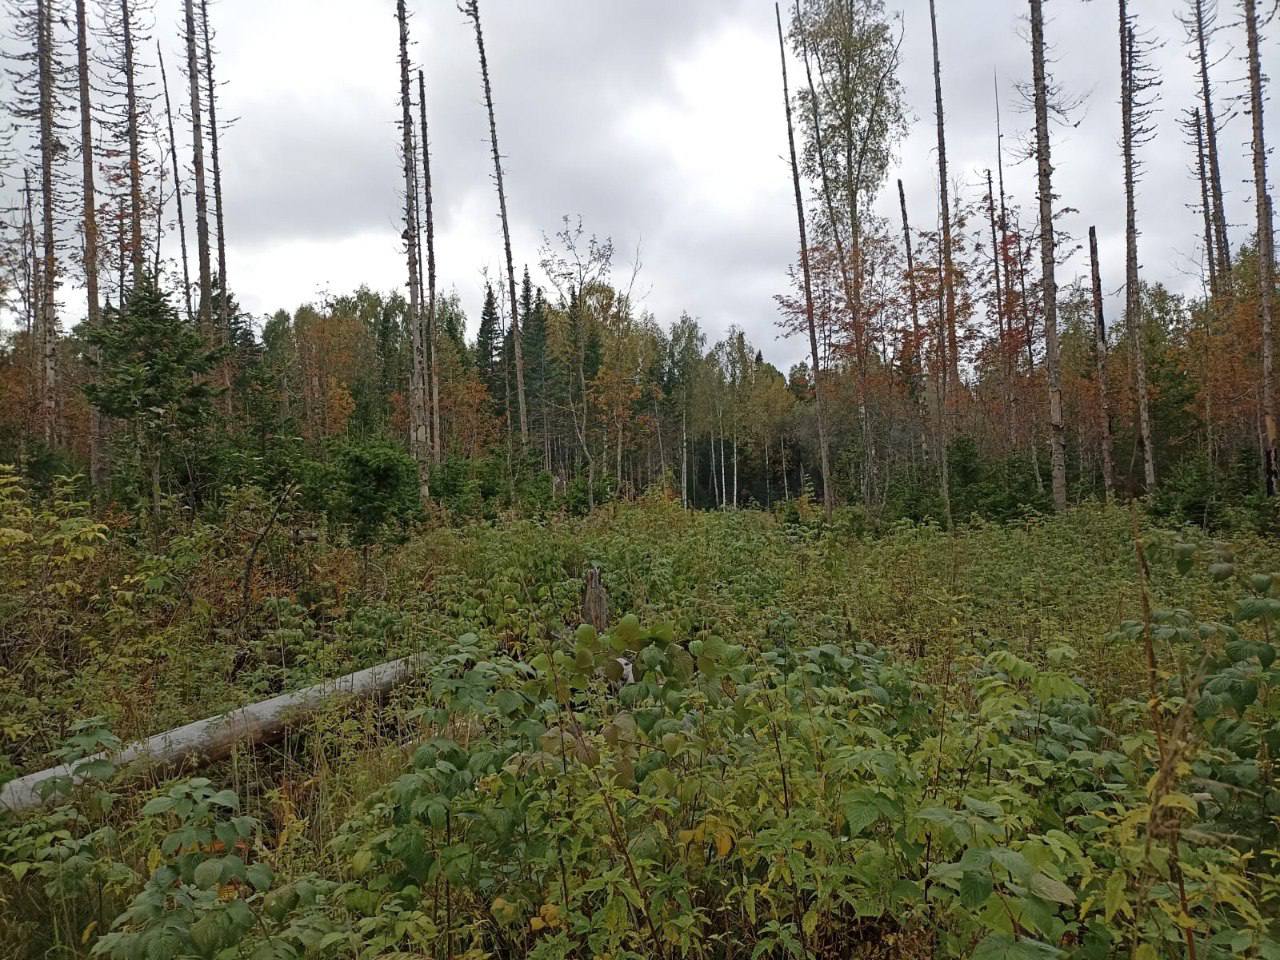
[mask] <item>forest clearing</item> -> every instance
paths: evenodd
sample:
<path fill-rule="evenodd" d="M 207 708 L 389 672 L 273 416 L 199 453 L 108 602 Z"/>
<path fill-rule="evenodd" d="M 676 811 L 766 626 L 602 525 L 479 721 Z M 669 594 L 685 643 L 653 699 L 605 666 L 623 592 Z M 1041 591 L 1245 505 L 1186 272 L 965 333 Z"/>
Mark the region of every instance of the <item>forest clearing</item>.
<path fill-rule="evenodd" d="M 1274 378 L 1275 247 L 1266 116 L 1280 5 L 1273 0 L 634 0 L 467 0 L 4 0 L 0 20 L 0 958 L 19 960 L 837 960 L 1280 960 L 1280 663 L 1280 462 Z"/>
<path fill-rule="evenodd" d="M 364 572 L 358 549 L 291 543 L 286 522 L 264 543 L 253 589 L 266 599 L 240 620 L 242 560 L 272 506 L 248 498 L 222 524 L 198 526 L 160 555 L 105 540 L 74 502 L 34 517 L 8 484 L 3 526 L 32 536 L 4 559 L 5 585 L 34 645 L 0 685 L 0 717 L 23 770 L 50 756 L 73 762 L 114 743 L 401 655 L 423 654 L 423 670 L 381 703 L 340 700 L 272 747 L 243 751 L 177 781 L 170 770 L 117 786 L 113 764 L 94 763 L 87 784 L 1 831 L 4 956 L 97 953 L 107 956 L 750 956 L 1101 956 L 1178 948 L 1186 915 L 1204 956 L 1272 955 L 1276 792 L 1269 759 L 1280 742 L 1271 633 L 1280 611 L 1268 574 L 1280 561 L 1275 541 L 1243 536 L 1230 547 L 1199 534 L 1142 533 L 1150 570 L 1147 620 L 1128 510 L 1101 506 L 954 533 L 909 524 L 875 537 L 825 522 L 809 500 L 788 514 L 689 512 L 664 499 L 607 507 L 583 520 L 517 521 L 442 531 L 381 552 Z M 599 568 L 613 616 L 606 632 L 581 625 L 583 568 Z M 619 655 L 634 662 L 635 682 L 620 687 L 608 678 Z"/>

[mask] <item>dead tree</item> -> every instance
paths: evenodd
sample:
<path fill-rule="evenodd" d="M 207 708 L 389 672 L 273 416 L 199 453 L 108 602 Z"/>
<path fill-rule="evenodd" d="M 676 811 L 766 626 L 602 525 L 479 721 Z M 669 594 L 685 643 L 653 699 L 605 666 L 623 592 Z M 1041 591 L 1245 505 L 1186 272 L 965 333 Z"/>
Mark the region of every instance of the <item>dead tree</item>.
<path fill-rule="evenodd" d="M 458 9 L 473 22 L 489 123 L 495 181 L 499 202 L 500 217 L 502 225 L 511 319 L 510 328 L 513 349 L 520 432 L 522 444 L 528 443 L 528 426 L 521 328 L 521 321 L 518 315 L 518 302 L 503 172 L 497 134 L 492 92 L 484 43 L 478 0 L 463 0 Z"/>
<path fill-rule="evenodd" d="M 935 0 L 929 0 L 929 7 L 932 42 L 936 125 L 941 216 L 941 236 L 944 277 L 945 315 L 949 376 L 955 390 L 960 386 L 959 374 L 958 343 L 956 324 L 956 305 L 952 248 L 952 231 L 943 103 L 941 82 L 940 59 L 935 8 Z"/>
<path fill-rule="evenodd" d="M 416 409 L 410 413 L 417 419 L 418 435 L 415 444 L 420 449 L 422 458 L 420 494 L 425 501 L 429 496 L 429 468 L 431 445 L 429 412 L 428 408 L 429 396 L 426 357 L 427 351 L 425 329 L 426 294 L 422 231 L 422 217 L 418 163 L 417 129 L 411 128 L 412 157 L 411 162 L 413 184 L 412 213 L 415 227 L 412 239 L 419 268 L 417 298 L 419 309 L 417 315 L 409 318 L 411 329 L 410 402 L 416 404 Z"/>
<path fill-rule="evenodd" d="M 427 370 L 430 382 L 430 429 L 432 462 L 438 465 L 442 457 L 439 399 L 439 377 L 437 359 L 436 287 L 437 281 L 434 233 L 433 196 L 424 72 L 420 69 L 418 73 L 424 202 L 423 212 L 425 223 L 427 291 L 426 300 L 426 337 Z"/>
<path fill-rule="evenodd" d="M 1208 176 L 1208 192 L 1211 203 L 1208 213 L 1212 226 L 1213 242 L 1211 253 L 1215 258 L 1212 273 L 1216 274 L 1221 290 L 1216 285 L 1211 288 L 1215 294 L 1228 289 L 1231 270 L 1231 257 L 1225 213 L 1217 136 L 1218 130 L 1212 93 L 1208 47 L 1216 19 L 1216 0 L 1191 0 L 1191 8 L 1183 21 L 1189 40 L 1194 46 L 1193 56 L 1200 88 L 1201 109 Z"/>
<path fill-rule="evenodd" d="M 1149 495 L 1156 487 L 1156 468 L 1145 359 L 1143 309 L 1139 271 L 1138 234 L 1136 215 L 1136 186 L 1140 171 L 1136 156 L 1136 146 L 1150 141 L 1153 134 L 1150 119 L 1153 100 L 1147 95 L 1157 86 L 1141 49 L 1138 45 L 1132 17 L 1127 11 L 1127 0 L 1119 0 L 1121 85 L 1122 145 L 1125 191 L 1126 237 L 1126 307 L 1125 316 L 1133 359 L 1139 436 L 1143 452 L 1145 490 Z"/>
<path fill-rule="evenodd" d="M 913 391 L 918 393 L 919 387 L 920 368 L 919 355 L 921 340 L 918 299 L 915 278 L 915 263 L 903 181 L 899 178 L 897 183 L 902 222 L 906 263 L 906 275 L 911 323 L 911 342 L 904 358 L 904 366 Z"/>
<path fill-rule="evenodd" d="M 93 137 L 93 123 L 90 87 L 90 67 L 88 49 L 88 30 L 85 0 L 76 0 L 76 38 L 82 172 L 82 220 L 84 247 L 83 251 L 85 287 L 87 302 L 87 324 L 93 329 L 101 323 L 98 281 L 98 238 Z M 95 490 L 102 484 L 103 470 L 100 415 L 96 407 L 90 405 L 89 443 L 90 451 L 90 479 Z"/>
<path fill-rule="evenodd" d="M 187 323 L 194 322 L 189 271 L 189 263 L 180 164 L 178 159 L 172 109 L 163 54 L 158 40 L 157 49 L 159 69 L 162 83 L 169 141 L 169 150 L 173 171 L 180 243 L 183 290 Z"/>
<path fill-rule="evenodd" d="M 405 184 L 405 226 L 403 237 L 406 247 L 408 272 L 409 306 L 408 320 L 411 327 L 414 368 L 411 372 L 410 403 L 410 445 L 412 454 L 418 465 L 420 486 L 425 491 L 428 476 L 427 453 L 425 444 L 420 374 L 421 336 L 419 288 L 420 284 L 417 240 L 418 230 L 415 199 L 417 191 L 414 161 L 415 154 L 414 145 L 412 103 L 410 93 L 409 32 L 405 0 L 397 0 L 397 17 L 399 32 L 399 56 L 401 95 L 401 146 Z"/>
<path fill-rule="evenodd" d="M 1276 496 L 1279 483 L 1277 457 L 1277 428 L 1273 387 L 1272 297 L 1274 293 L 1274 244 L 1270 202 L 1267 190 L 1267 182 L 1263 84 L 1260 54 L 1260 42 L 1256 0 L 1242 0 L 1246 30 L 1252 128 L 1252 147 L 1257 226 L 1258 290 L 1262 361 L 1261 404 L 1264 426 L 1264 467 L 1267 496 Z"/>
<path fill-rule="evenodd" d="M 1006 336 L 1006 305 L 1001 270 L 1001 259 L 1002 255 L 997 226 L 996 204 L 992 172 L 988 168 L 986 175 L 988 190 L 988 207 L 992 249 L 992 262 L 999 347 L 1006 406 L 1005 416 L 1008 423 L 1008 432 L 1011 448 L 1015 440 L 1015 422 L 1014 413 L 1011 338 Z"/>
<path fill-rule="evenodd" d="M 1099 404 L 1099 423 L 1102 467 L 1105 496 L 1110 501 L 1114 496 L 1113 451 L 1107 368 L 1107 353 L 1108 349 L 1096 231 L 1092 225 L 1089 230 L 1095 341 L 1095 357 L 1097 373 Z"/>
<path fill-rule="evenodd" d="M 58 70 L 54 38 L 54 20 L 50 0 L 35 0 L 39 143 L 41 178 L 42 233 L 42 256 L 40 298 L 41 401 L 43 434 L 46 445 L 55 446 L 60 440 L 58 425 L 58 323 L 56 294 L 59 273 L 55 232 L 55 162 L 62 148 L 56 134 L 55 112 L 58 107 L 56 80 Z"/>
<path fill-rule="evenodd" d="M 834 493 L 830 465 L 829 443 L 826 429 L 821 368 L 816 328 L 806 222 L 797 156 L 786 62 L 786 54 L 779 7 L 775 2 L 775 12 L 782 69 L 782 77 L 792 176 L 800 240 L 800 255 L 807 327 L 809 336 L 813 369 L 815 402 L 823 485 L 823 499 L 826 516 L 830 519 L 834 506 Z"/>
<path fill-rule="evenodd" d="M 122 71 L 125 83 L 126 99 L 126 127 L 129 151 L 130 215 L 130 251 L 134 285 L 139 282 L 143 270 L 144 254 L 142 231 L 142 176 L 139 127 L 139 113 L 134 56 L 133 28 L 129 0 L 121 0 L 121 15 Z"/>
<path fill-rule="evenodd" d="M 940 488 L 943 503 L 945 527 L 950 530 L 952 524 L 951 503 L 949 481 L 949 454 L 945 413 L 942 408 L 946 371 L 944 362 L 938 372 L 940 382 L 937 392 L 938 401 L 935 426 Z M 915 265 L 903 183 L 899 179 L 898 186 L 907 261 L 909 297 L 911 307 L 913 334 L 916 344 L 913 352 L 915 368 L 920 369 L 919 353 L 922 336 L 919 323 L 918 302 L 915 279 Z M 944 330 L 939 329 L 939 341 L 945 336 Z M 922 408 L 928 402 L 921 396 Z"/>
<path fill-rule="evenodd" d="M 212 46 L 208 9 L 208 0 L 200 0 L 200 18 L 201 22 L 204 72 L 209 121 L 211 171 L 214 191 L 215 224 L 217 236 L 217 259 L 219 298 L 219 327 L 223 336 L 229 339 L 231 335 L 230 301 L 227 284 L 226 267 L 225 222 L 224 216 L 217 113 L 217 90 L 214 80 L 214 50 Z"/>
<path fill-rule="evenodd" d="M 1046 70 L 1043 7 L 1043 0 L 1030 0 L 1030 9 L 1035 121 L 1035 151 L 1038 181 L 1043 302 L 1046 354 L 1045 360 L 1048 380 L 1051 434 L 1052 489 L 1056 509 L 1060 511 L 1067 507 L 1066 449 L 1057 322 L 1056 243 L 1054 223 L 1051 150 L 1049 124 L 1049 85 Z"/>
<path fill-rule="evenodd" d="M 1214 217 L 1207 170 L 1203 121 L 1199 107 L 1193 109 L 1183 122 L 1185 128 L 1193 140 L 1196 151 L 1196 166 L 1197 178 L 1200 191 L 1200 207 L 1202 214 L 1205 251 L 1205 259 L 1210 293 L 1215 296 L 1219 293 L 1218 250 L 1214 226 Z"/>
<path fill-rule="evenodd" d="M 184 0 L 186 44 L 192 130 L 192 165 L 194 182 L 199 286 L 198 316 L 201 330 L 208 336 L 213 334 L 211 264 L 207 188 L 204 155 L 200 67 L 194 7 L 194 0 Z"/>

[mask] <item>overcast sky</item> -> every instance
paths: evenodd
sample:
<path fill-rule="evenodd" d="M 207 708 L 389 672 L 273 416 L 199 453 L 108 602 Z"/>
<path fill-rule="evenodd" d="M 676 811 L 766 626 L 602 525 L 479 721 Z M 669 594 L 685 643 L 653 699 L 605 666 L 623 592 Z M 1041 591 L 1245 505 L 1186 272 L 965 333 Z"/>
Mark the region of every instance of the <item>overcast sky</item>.
<path fill-rule="evenodd" d="M 481 0 L 518 266 L 536 267 L 541 239 L 567 215 L 582 216 L 586 230 L 614 237 L 623 279 L 639 246 L 643 303 L 665 325 L 685 310 L 701 318 L 712 340 L 735 322 L 781 366 L 801 357 L 803 344 L 777 341 L 775 295 L 785 288 L 796 245 L 772 3 L 765 0 Z M 385 290 L 402 283 L 397 36 L 393 0 L 218 0 L 211 10 L 218 36 L 222 116 L 239 118 L 222 140 L 230 283 L 245 308 L 260 315 L 366 284 Z M 473 33 L 452 0 L 411 0 L 414 62 L 426 70 L 432 142 L 439 270 L 443 288 L 456 287 L 475 326 L 485 270 L 501 273 L 502 247 Z M 1051 0 L 1047 30 L 1059 84 L 1084 100 L 1075 126 L 1055 130 L 1054 156 L 1061 203 L 1079 209 L 1061 223 L 1079 238 L 1098 225 L 1106 287 L 1118 287 L 1122 273 L 1123 199 L 1117 144 L 1119 121 L 1115 8 L 1109 0 Z M 1024 0 L 939 0 L 939 27 L 951 177 L 972 197 L 995 158 L 995 82 L 999 83 L 1010 194 L 1030 213 L 1034 206 L 1033 166 L 1013 157 L 1031 123 L 1015 85 L 1030 78 Z M 1144 275 L 1186 290 L 1198 288 L 1200 223 L 1189 149 L 1176 120 L 1195 100 L 1194 79 L 1177 16 L 1184 0 L 1130 0 L 1142 23 L 1166 43 L 1154 59 L 1163 77 L 1158 141 L 1142 150 L 1148 168 L 1139 199 Z M 927 0 L 888 0 L 905 29 L 901 75 L 913 120 L 891 178 L 903 177 L 915 225 L 934 224 L 937 192 Z M 1238 116 L 1223 131 L 1224 186 L 1236 244 L 1252 231 L 1248 116 Z M 1220 98 L 1241 93 L 1243 32 L 1224 11 L 1215 77 Z M 180 62 L 177 0 L 157 0 L 157 26 L 172 64 Z M 896 217 L 896 194 L 886 189 L 879 209 Z M 1262 58 L 1277 65 L 1275 28 Z M 1077 260 L 1062 280 L 1082 272 Z"/>

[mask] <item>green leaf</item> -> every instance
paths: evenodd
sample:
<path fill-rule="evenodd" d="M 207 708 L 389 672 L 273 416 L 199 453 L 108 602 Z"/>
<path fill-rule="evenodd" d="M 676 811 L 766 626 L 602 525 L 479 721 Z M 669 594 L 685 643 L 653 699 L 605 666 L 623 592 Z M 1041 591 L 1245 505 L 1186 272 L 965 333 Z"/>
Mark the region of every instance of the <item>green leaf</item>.
<path fill-rule="evenodd" d="M 220 859 L 209 859 L 201 862 L 195 869 L 193 876 L 194 884 L 201 889 L 211 889 L 221 881 L 223 870 L 223 865 Z"/>
<path fill-rule="evenodd" d="M 1031 877 L 1030 887 L 1032 894 L 1055 903 L 1067 905 L 1073 904 L 1076 898 L 1074 892 L 1061 881 L 1043 872 L 1038 872 Z"/>
<path fill-rule="evenodd" d="M 994 802 L 983 800 L 966 795 L 963 799 L 963 803 L 966 808 L 978 815 L 989 819 L 993 819 L 1000 816 L 1003 812 L 1000 806 Z"/>
<path fill-rule="evenodd" d="M 229 810 L 235 810 L 239 805 L 239 798 L 235 791 L 230 789 L 225 789 L 214 794 L 209 800 L 210 805 L 219 806 Z"/>
<path fill-rule="evenodd" d="M 160 796 L 152 799 L 145 804 L 141 811 L 142 816 L 154 816 L 169 812 L 174 806 L 175 800 L 168 796 Z"/>
<path fill-rule="evenodd" d="M 116 769 L 114 764 L 105 757 L 81 763 L 75 767 L 74 773 L 78 776 L 103 781 L 111 778 L 114 774 Z"/>
<path fill-rule="evenodd" d="M 273 873 L 269 865 L 262 863 L 256 863 L 246 868 L 245 877 L 257 892 L 262 892 L 270 888 L 273 878 Z"/>
<path fill-rule="evenodd" d="M 1005 868 L 1013 879 L 1023 881 L 1030 880 L 1034 871 L 1032 866 L 1021 853 L 1004 848 L 992 848 L 990 852 L 993 860 Z"/>
<path fill-rule="evenodd" d="M 849 837 L 856 838 L 879 819 L 880 815 L 879 811 L 872 803 L 856 801 L 847 804 L 844 810 Z"/>
<path fill-rule="evenodd" d="M 1061 950 L 1043 942 L 1025 939 L 1015 939 L 1005 934 L 992 934 L 979 943 L 972 956 L 972 960 L 1050 960 L 1064 955 Z"/>
<path fill-rule="evenodd" d="M 961 878 L 959 891 L 961 903 L 968 909 L 977 909 L 993 894 L 994 886 L 991 876 L 985 873 L 971 871 L 963 874 Z"/>

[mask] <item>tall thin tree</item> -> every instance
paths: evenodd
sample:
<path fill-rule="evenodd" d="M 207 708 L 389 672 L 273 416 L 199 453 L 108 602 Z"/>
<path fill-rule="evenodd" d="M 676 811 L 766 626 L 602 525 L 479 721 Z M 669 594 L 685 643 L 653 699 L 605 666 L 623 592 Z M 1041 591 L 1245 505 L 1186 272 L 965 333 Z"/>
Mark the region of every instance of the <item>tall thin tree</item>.
<path fill-rule="evenodd" d="M 1257 224 L 1258 292 L 1262 358 L 1261 406 L 1264 424 L 1264 466 L 1267 496 L 1275 496 L 1280 485 L 1280 467 L 1277 463 L 1277 429 L 1273 377 L 1274 350 L 1273 343 L 1274 248 L 1270 201 L 1267 188 L 1267 159 L 1265 137 L 1263 78 L 1260 51 L 1260 39 L 1256 0 L 1243 0 L 1243 12 L 1246 29 L 1250 108 L 1252 127 L 1252 152 Z"/>
<path fill-rule="evenodd" d="M 1006 406 L 1005 417 L 1007 421 L 1009 438 L 1011 446 L 1015 438 L 1014 393 L 1011 338 L 1006 333 L 1006 302 L 1001 269 L 1002 249 L 1000 244 L 997 224 L 996 203 L 992 172 L 988 168 L 986 175 L 988 190 L 988 209 L 991 240 L 995 306 L 998 331 L 998 344 Z"/>
<path fill-rule="evenodd" d="M 1145 357 L 1143 307 L 1139 268 L 1136 187 L 1139 175 L 1139 164 L 1136 158 L 1136 147 L 1151 138 L 1150 114 L 1151 100 L 1143 97 L 1155 86 L 1141 49 L 1138 45 L 1132 17 L 1127 11 L 1127 0 L 1119 0 L 1122 139 L 1126 227 L 1126 301 L 1125 320 L 1129 336 L 1134 373 L 1139 436 L 1143 452 L 1145 488 L 1147 493 L 1153 492 L 1156 485 L 1156 466 Z"/>
<path fill-rule="evenodd" d="M 189 261 L 180 164 L 178 158 L 171 100 L 162 50 L 157 40 L 157 51 L 159 70 L 161 76 L 169 141 L 168 145 L 174 177 L 175 199 L 179 232 L 181 262 L 186 321 L 190 323 L 194 321 L 189 270 Z"/>
<path fill-rule="evenodd" d="M 192 166 L 194 183 L 198 265 L 199 273 L 199 299 L 197 307 L 200 326 L 207 336 L 213 333 L 212 302 L 211 259 L 205 162 L 200 63 L 194 0 L 184 0 L 185 20 L 185 33 L 192 130 Z"/>
<path fill-rule="evenodd" d="M 1211 294 L 1218 295 L 1220 288 L 1219 261 L 1219 248 L 1214 223 L 1214 216 L 1206 158 L 1204 125 L 1199 107 L 1192 110 L 1187 126 L 1194 137 L 1196 150 L 1196 169 L 1200 189 L 1205 249 L 1205 258 Z"/>
<path fill-rule="evenodd" d="M 409 27 L 405 0 L 397 0 L 397 17 L 399 33 L 399 58 L 401 97 L 401 146 L 404 178 L 405 226 L 403 234 L 407 254 L 409 301 L 408 321 L 412 334 L 413 366 L 410 388 L 410 444 L 412 454 L 418 464 L 420 485 L 425 490 L 428 474 L 427 452 L 423 430 L 420 371 L 421 335 L 419 288 L 420 284 L 417 239 L 418 230 L 415 199 L 417 191 L 415 171 L 414 126 L 410 88 Z"/>
<path fill-rule="evenodd" d="M 485 48 L 478 0 L 464 0 L 459 5 L 459 10 L 473 22 L 485 99 L 488 115 L 495 181 L 498 196 L 503 235 L 510 310 L 510 333 L 512 341 L 521 442 L 528 443 L 528 427 L 521 327 L 518 311 L 518 301 L 503 171 L 497 134 L 492 91 Z"/>
<path fill-rule="evenodd" d="M 1216 17 L 1216 0 L 1192 0 L 1192 7 L 1184 21 L 1189 37 L 1195 48 L 1194 58 L 1199 82 L 1208 175 L 1209 192 L 1212 204 L 1210 215 L 1213 228 L 1217 278 L 1224 287 L 1229 283 L 1231 268 L 1231 257 L 1225 212 L 1218 144 L 1218 129 L 1213 99 L 1208 48 Z"/>
<path fill-rule="evenodd" d="M 419 70 L 418 74 L 424 203 L 423 214 L 425 231 L 426 273 L 427 277 L 425 342 L 427 357 L 427 372 L 429 379 L 430 432 L 433 462 L 439 465 L 442 455 L 440 428 L 439 387 L 439 375 L 437 357 L 437 319 L 436 315 L 437 293 L 437 279 L 434 232 L 433 193 L 424 71 Z"/>
<path fill-rule="evenodd" d="M 1102 470 L 1105 495 L 1109 501 L 1114 495 L 1113 450 L 1107 367 L 1107 356 L 1108 348 L 1096 229 L 1092 225 L 1089 230 L 1092 289 L 1092 300 L 1094 319 L 1095 358 L 1097 374 L 1099 409 L 1099 424 Z"/>
<path fill-rule="evenodd" d="M 143 210 L 142 166 L 140 142 L 140 116 L 137 86 L 132 12 L 130 8 L 130 0 L 120 0 L 120 35 L 122 59 L 121 67 L 125 84 L 126 100 L 125 124 L 129 152 L 130 217 L 129 224 L 130 260 L 132 268 L 132 282 L 137 285 L 144 269 L 145 255 L 142 230 Z"/>
<path fill-rule="evenodd" d="M 39 143 L 41 173 L 40 184 L 42 215 L 42 263 L 40 271 L 40 345 L 42 360 L 41 383 L 41 402 L 43 434 L 46 445 L 53 447 L 60 441 L 58 418 L 58 325 L 56 293 L 59 275 L 55 229 L 56 204 L 54 166 L 61 147 L 56 135 L 55 113 L 58 103 L 56 80 L 58 71 L 51 0 L 35 0 Z"/>
<path fill-rule="evenodd" d="M 941 234 L 945 311 L 947 362 L 953 391 L 959 389 L 959 359 L 952 238 L 952 226 L 949 193 L 948 171 L 938 35 L 934 0 L 929 0 L 929 8 L 932 44 L 940 207 L 941 211 Z"/>
<path fill-rule="evenodd" d="M 82 214 L 84 275 L 87 304 L 87 324 L 94 329 L 101 323 L 98 281 L 98 232 L 96 210 L 95 167 L 87 16 L 85 0 L 76 0 L 75 10 L 76 20 L 77 74 L 78 83 L 82 172 Z M 94 489 L 100 487 L 103 480 L 103 467 L 100 416 L 96 408 L 91 408 L 89 429 L 90 479 Z"/>
<path fill-rule="evenodd" d="M 219 296 L 219 328 L 222 336 L 229 337 L 231 333 L 230 300 L 227 283 L 227 263 L 219 138 L 220 134 L 217 116 L 217 87 L 214 80 L 214 51 L 211 40 L 211 31 L 208 7 L 208 0 L 200 0 L 200 14 L 205 85 L 209 119 L 210 149 L 210 159 L 214 198 Z"/>
<path fill-rule="evenodd" d="M 815 403 L 822 474 L 824 507 L 827 517 L 831 517 L 834 507 L 834 493 L 830 467 L 830 457 L 825 416 L 821 364 L 817 338 L 806 222 L 795 141 L 790 92 L 787 74 L 786 53 L 779 5 L 774 3 L 782 70 L 782 77 L 792 176 L 800 242 L 800 256 L 806 318 L 813 368 Z"/>
<path fill-rule="evenodd" d="M 1055 508 L 1063 511 L 1067 507 L 1066 446 L 1057 322 L 1056 244 L 1053 207 L 1052 164 L 1049 122 L 1049 87 L 1046 64 L 1043 0 L 1029 0 L 1030 8 L 1035 124 L 1035 147 L 1039 197 L 1043 306 L 1051 433 L 1052 488 Z"/>

